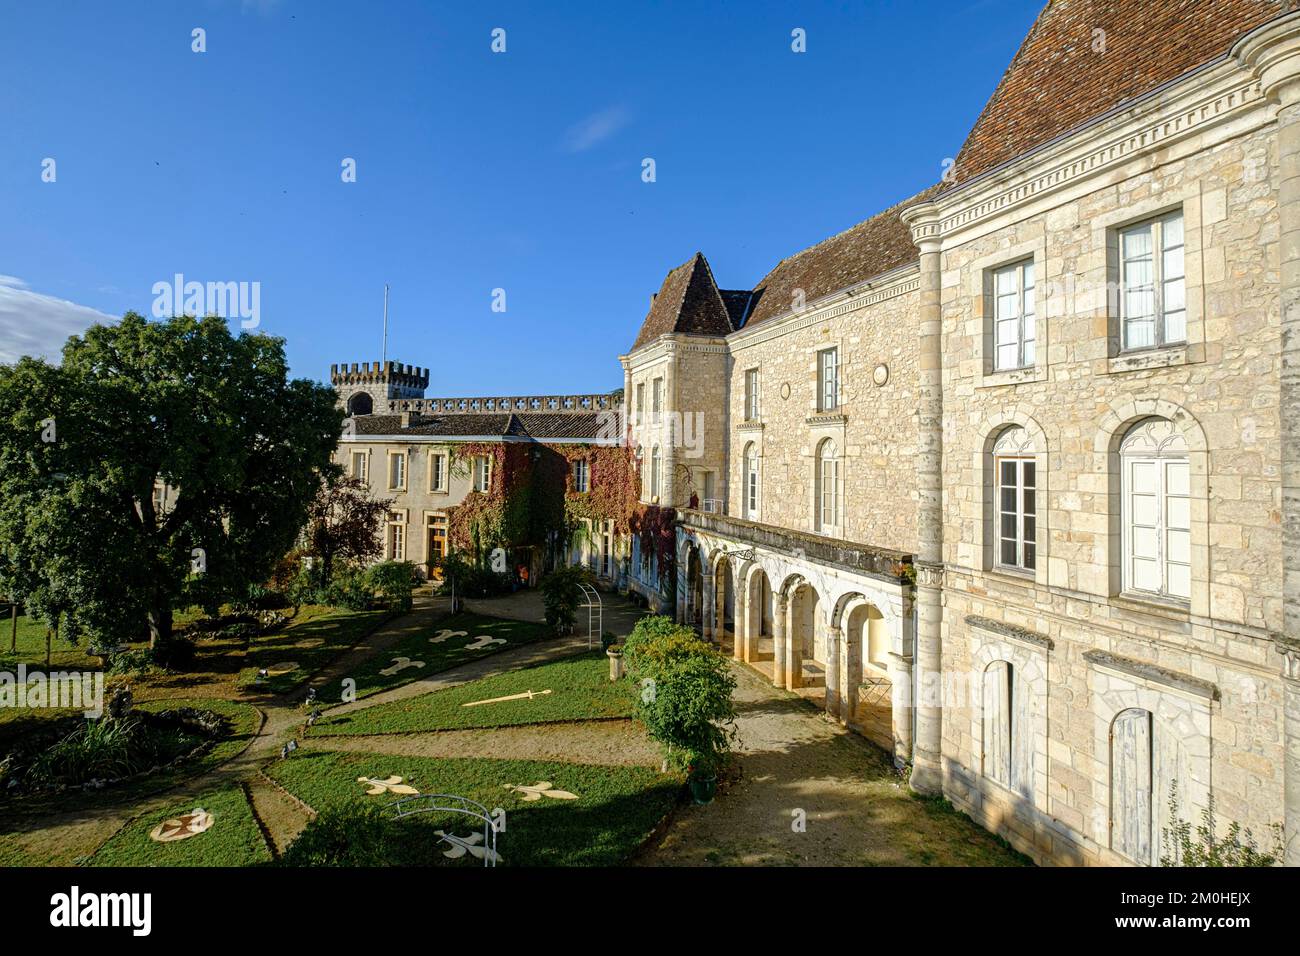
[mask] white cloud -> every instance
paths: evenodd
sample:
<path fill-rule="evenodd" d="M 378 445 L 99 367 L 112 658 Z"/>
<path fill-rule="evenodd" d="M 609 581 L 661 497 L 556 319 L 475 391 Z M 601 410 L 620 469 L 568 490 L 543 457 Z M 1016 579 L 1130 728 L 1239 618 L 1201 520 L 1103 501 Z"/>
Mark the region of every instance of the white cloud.
<path fill-rule="evenodd" d="M 565 135 L 564 147 L 567 152 L 574 153 L 586 151 L 607 139 L 625 126 L 630 118 L 627 110 L 622 107 L 611 107 L 592 114 L 570 128 Z"/>
<path fill-rule="evenodd" d="M 70 335 L 82 333 L 94 323 L 115 323 L 117 319 L 90 307 L 30 290 L 23 281 L 15 277 L 0 275 L 0 363 L 12 363 L 25 354 L 54 361 L 60 361 L 63 346 Z"/>

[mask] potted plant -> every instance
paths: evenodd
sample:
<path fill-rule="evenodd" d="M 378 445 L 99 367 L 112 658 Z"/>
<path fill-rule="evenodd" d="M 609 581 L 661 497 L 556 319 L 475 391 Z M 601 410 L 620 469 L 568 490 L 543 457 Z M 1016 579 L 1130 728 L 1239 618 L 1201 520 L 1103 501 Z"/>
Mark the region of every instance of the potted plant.
<path fill-rule="evenodd" d="M 711 754 L 695 754 L 688 764 L 688 782 L 694 802 L 698 805 L 705 805 L 711 803 L 717 791 L 717 771 L 719 762 L 716 756 Z"/>

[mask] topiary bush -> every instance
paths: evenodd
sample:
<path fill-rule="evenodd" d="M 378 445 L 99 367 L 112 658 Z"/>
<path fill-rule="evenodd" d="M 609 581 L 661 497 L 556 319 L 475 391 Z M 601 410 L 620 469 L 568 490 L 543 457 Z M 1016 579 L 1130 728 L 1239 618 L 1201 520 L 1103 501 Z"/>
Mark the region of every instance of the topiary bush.
<path fill-rule="evenodd" d="M 410 611 L 413 605 L 413 591 L 418 582 L 416 567 L 413 563 L 406 561 L 386 561 L 371 566 L 366 573 L 365 580 L 366 586 L 378 592 L 391 610 L 404 613 Z"/>

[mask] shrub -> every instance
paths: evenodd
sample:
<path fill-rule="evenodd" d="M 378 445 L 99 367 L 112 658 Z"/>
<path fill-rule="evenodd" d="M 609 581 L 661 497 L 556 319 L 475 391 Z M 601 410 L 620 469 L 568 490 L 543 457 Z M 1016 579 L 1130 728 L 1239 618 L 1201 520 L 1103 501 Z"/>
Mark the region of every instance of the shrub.
<path fill-rule="evenodd" d="M 363 611 L 368 609 L 374 594 L 374 590 L 365 571 L 347 566 L 343 566 L 336 569 L 326 595 L 327 603 L 333 606 L 355 611 Z"/>
<path fill-rule="evenodd" d="M 607 651 L 617 643 L 617 636 L 612 632 L 606 631 L 601 634 L 601 649 Z"/>
<path fill-rule="evenodd" d="M 1182 819 L 1179 805 L 1177 783 L 1173 782 L 1170 787 L 1168 806 L 1172 825 L 1162 829 L 1162 846 L 1160 866 L 1204 867 L 1273 867 L 1281 862 L 1285 851 L 1282 826 L 1273 824 L 1274 846 L 1268 851 L 1261 851 L 1251 830 L 1234 821 L 1229 824 L 1222 838 L 1218 838 L 1213 793 L 1208 798 L 1207 805 L 1201 812 L 1202 821 L 1193 834 L 1193 824 Z"/>
<path fill-rule="evenodd" d="M 589 569 L 579 565 L 558 568 L 545 577 L 540 583 L 545 611 L 546 622 L 558 636 L 572 632 L 578 608 L 582 598 L 581 584 L 591 584 L 594 579 Z"/>
<path fill-rule="evenodd" d="M 694 776 L 711 777 L 725 759 L 734 735 L 735 708 L 731 698 L 737 685 L 725 657 L 701 639 L 689 628 L 677 625 L 665 616 L 642 618 L 625 644 L 624 655 L 629 673 L 642 687 L 636 703 L 636 716 L 645 724 L 651 737 L 664 746 L 668 762 Z"/>
<path fill-rule="evenodd" d="M 385 561 L 370 567 L 365 576 L 366 586 L 378 592 L 386 602 L 390 610 L 406 612 L 411 610 L 413 603 L 412 595 L 418 579 L 415 565 L 407 561 Z"/>
<path fill-rule="evenodd" d="M 403 848 L 402 836 L 389 812 L 372 804 L 351 803 L 324 809 L 312 819 L 283 855 L 281 862 L 287 866 L 349 866 L 380 867 L 390 865 L 400 858 Z"/>
<path fill-rule="evenodd" d="M 453 586 L 458 597 L 487 598 L 510 592 L 513 584 L 510 575 L 493 571 L 464 560 L 459 554 L 451 553 L 443 559 L 441 565 L 444 580 L 442 590 L 443 594 L 450 594 Z"/>

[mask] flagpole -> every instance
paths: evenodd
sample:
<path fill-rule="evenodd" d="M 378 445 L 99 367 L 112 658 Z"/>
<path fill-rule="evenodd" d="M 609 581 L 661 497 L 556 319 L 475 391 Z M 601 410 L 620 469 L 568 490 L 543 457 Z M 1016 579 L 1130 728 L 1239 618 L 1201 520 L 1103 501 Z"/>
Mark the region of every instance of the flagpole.
<path fill-rule="evenodd" d="M 386 368 L 386 353 L 387 345 L 388 317 L 389 285 L 385 283 L 384 290 L 383 332 L 382 360 L 380 368 Z"/>

